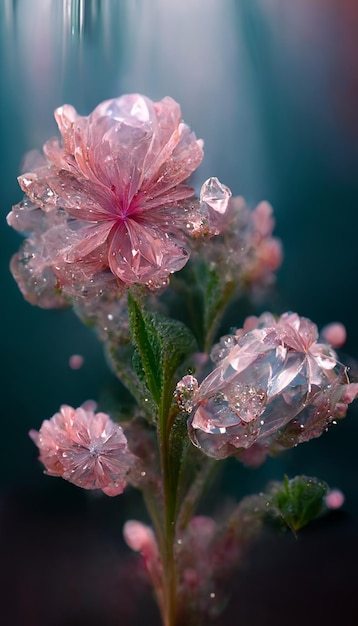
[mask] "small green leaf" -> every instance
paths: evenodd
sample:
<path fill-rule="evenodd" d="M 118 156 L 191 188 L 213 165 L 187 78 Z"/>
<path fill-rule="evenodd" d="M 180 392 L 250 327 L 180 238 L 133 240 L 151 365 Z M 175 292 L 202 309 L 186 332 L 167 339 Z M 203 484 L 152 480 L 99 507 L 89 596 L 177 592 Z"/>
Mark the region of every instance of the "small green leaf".
<path fill-rule="evenodd" d="M 155 403 L 159 406 L 160 402 L 162 385 L 160 365 L 160 345 L 155 330 L 152 317 L 143 310 L 137 300 L 128 292 L 128 310 L 130 326 L 133 341 L 140 358 L 136 355 L 135 360 L 135 366 L 137 371 L 141 369 L 143 377 Z"/>
<path fill-rule="evenodd" d="M 273 483 L 266 498 L 267 513 L 269 517 L 281 521 L 295 533 L 320 515 L 324 509 L 324 498 L 328 491 L 328 485 L 323 481 L 302 475 L 289 480 L 287 476 L 285 476 L 283 483 Z"/>

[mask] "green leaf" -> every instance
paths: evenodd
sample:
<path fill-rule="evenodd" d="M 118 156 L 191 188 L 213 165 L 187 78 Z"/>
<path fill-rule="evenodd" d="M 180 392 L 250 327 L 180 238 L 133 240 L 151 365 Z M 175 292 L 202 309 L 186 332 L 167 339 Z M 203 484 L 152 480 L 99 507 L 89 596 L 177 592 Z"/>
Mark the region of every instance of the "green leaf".
<path fill-rule="evenodd" d="M 286 525 L 295 533 L 320 515 L 324 509 L 324 499 L 329 489 L 327 484 L 323 481 L 302 475 L 289 480 L 286 475 L 282 483 L 273 483 L 266 498 L 267 513 L 269 517 Z"/>
<path fill-rule="evenodd" d="M 162 421 L 167 419 L 172 399 L 172 395 L 174 388 L 174 374 L 187 357 L 196 350 L 196 342 L 188 328 L 181 322 L 163 317 L 156 313 L 145 310 L 137 299 L 129 292 L 128 297 L 128 308 L 131 333 L 136 350 L 134 354 L 134 367 L 139 379 L 141 378 L 150 392 L 151 396 L 159 411 L 159 419 Z"/>

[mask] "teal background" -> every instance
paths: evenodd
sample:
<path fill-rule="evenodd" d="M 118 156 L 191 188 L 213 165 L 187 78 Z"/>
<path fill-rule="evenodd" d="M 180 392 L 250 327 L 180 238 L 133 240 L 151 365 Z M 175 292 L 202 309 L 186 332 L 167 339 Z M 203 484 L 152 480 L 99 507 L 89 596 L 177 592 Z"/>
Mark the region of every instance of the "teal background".
<path fill-rule="evenodd" d="M 67 484 L 44 476 L 36 459 L 36 450 L 26 434 L 65 403 L 77 406 L 88 398 L 99 399 L 114 382 L 96 338 L 68 311 L 43 311 L 25 303 L 7 268 L 11 255 L 19 248 L 21 237 L 6 226 L 5 216 L 22 195 L 16 181 L 23 154 L 57 133 L 52 111 L 62 103 L 72 103 L 82 115 L 88 114 L 101 100 L 136 91 L 156 100 L 171 94 L 182 106 L 183 118 L 205 142 L 205 159 L 195 178 L 198 184 L 213 174 L 252 205 L 265 198 L 275 207 L 276 234 L 283 239 L 285 258 L 271 302 L 277 311 L 293 310 L 314 320 L 320 326 L 339 319 L 347 326 L 348 338 L 342 359 L 350 362 L 355 375 L 358 352 L 357 298 L 358 158 L 358 10 L 350 0 L 190 0 L 2 0 L 0 7 L 0 57 L 1 245 L 0 249 L 2 349 L 0 471 L 0 515 L 4 624 L 37 626 L 137 624 L 158 624 L 157 614 L 147 587 L 122 541 L 120 527 L 129 516 L 146 516 L 137 495 L 130 490 L 119 499 L 95 498 Z M 357 407 L 352 406 L 348 418 L 318 440 L 305 444 L 253 473 L 230 461 L 215 486 L 215 495 L 229 499 L 262 489 L 269 479 L 301 473 L 320 477 L 346 494 L 344 509 L 304 532 L 296 543 L 289 537 L 265 537 L 246 566 L 245 573 L 233 581 L 236 601 L 221 622 L 227 624 L 283 624 L 314 623 L 314 616 L 328 625 L 345 616 L 344 624 L 357 624 L 357 607 L 353 604 L 358 520 Z M 67 360 L 73 352 L 85 355 L 83 369 L 71 371 Z M 142 583 L 134 592 L 137 574 Z"/>

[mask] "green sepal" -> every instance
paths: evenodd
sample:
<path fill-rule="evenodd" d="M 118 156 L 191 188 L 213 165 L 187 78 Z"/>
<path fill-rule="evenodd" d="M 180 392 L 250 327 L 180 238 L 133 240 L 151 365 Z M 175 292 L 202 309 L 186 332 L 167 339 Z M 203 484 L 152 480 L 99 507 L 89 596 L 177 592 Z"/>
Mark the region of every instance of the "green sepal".
<path fill-rule="evenodd" d="M 302 475 L 289 480 L 286 475 L 282 483 L 273 483 L 265 497 L 268 517 L 275 521 L 287 526 L 295 533 L 319 516 L 325 509 L 325 497 L 329 489 L 328 485 L 323 481 Z"/>

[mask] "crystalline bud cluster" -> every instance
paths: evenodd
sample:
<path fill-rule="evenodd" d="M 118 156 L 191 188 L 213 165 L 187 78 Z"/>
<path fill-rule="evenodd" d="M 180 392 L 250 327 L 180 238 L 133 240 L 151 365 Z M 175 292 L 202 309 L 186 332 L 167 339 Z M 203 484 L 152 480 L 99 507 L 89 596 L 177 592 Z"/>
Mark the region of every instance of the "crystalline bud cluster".
<path fill-rule="evenodd" d="M 239 290 L 246 289 L 258 294 L 271 286 L 275 279 L 274 272 L 281 266 L 283 255 L 281 241 L 272 235 L 275 224 L 272 207 L 268 202 L 262 201 L 254 209 L 250 209 L 240 195 L 229 199 L 227 211 L 219 216 L 220 203 L 216 201 L 210 205 L 218 207 L 216 215 L 218 222 L 218 230 L 213 233 L 219 236 L 209 241 L 205 247 L 199 245 L 194 249 L 198 259 L 205 259 L 209 262 L 211 267 L 216 268 L 220 276 L 220 280 L 227 283 L 233 282 Z M 206 204 L 210 204 L 208 199 Z"/>
<path fill-rule="evenodd" d="M 349 403 L 358 396 L 358 384 L 350 383 L 346 367 L 338 361 L 336 353 L 329 344 L 318 342 L 317 327 L 309 320 L 294 313 L 285 313 L 277 320 L 268 312 L 257 318 L 249 317 L 243 328 L 224 338 L 213 348 L 211 356 L 216 366 L 197 388 L 197 380 L 187 376 L 178 383 L 176 394 L 179 406 L 189 413 L 188 425 L 191 441 L 210 456 L 218 459 L 242 454 L 242 460 L 253 465 L 259 465 L 270 450 L 293 446 L 318 436 L 336 419 L 344 417 Z"/>
<path fill-rule="evenodd" d="M 137 460 L 128 447 L 127 440 L 121 427 L 113 422 L 107 414 L 99 412 L 95 414 L 93 407 L 84 405 L 76 409 L 64 404 L 58 412 L 49 420 L 45 420 L 38 432 L 34 430 L 30 431 L 30 436 L 39 449 L 40 453 L 39 460 L 45 465 L 47 475 L 59 476 L 72 483 L 85 489 L 101 489 L 106 495 L 114 496 L 123 492 L 127 483 L 127 475 Z"/>
<path fill-rule="evenodd" d="M 12 272 L 25 298 L 45 308 L 65 305 L 69 297 L 96 297 L 104 290 L 118 294 L 127 286 L 140 283 L 154 290 L 167 284 L 168 277 L 186 264 L 190 255 L 189 238 L 217 234 L 231 194 L 217 179 L 211 178 L 203 187 L 200 200 L 195 198 L 194 189 L 185 183 L 200 164 L 203 157 L 202 143 L 183 122 L 179 105 L 168 96 L 156 103 L 137 93 L 100 103 L 88 117 L 80 116 L 70 104 L 59 107 L 54 113 L 62 139 L 52 138 L 43 145 L 43 155 L 31 152 L 25 163 L 26 172 L 19 177 L 19 184 L 26 195 L 24 201 L 15 206 L 8 217 L 8 224 L 27 236 L 20 252 L 13 257 L 11 265 Z"/>

